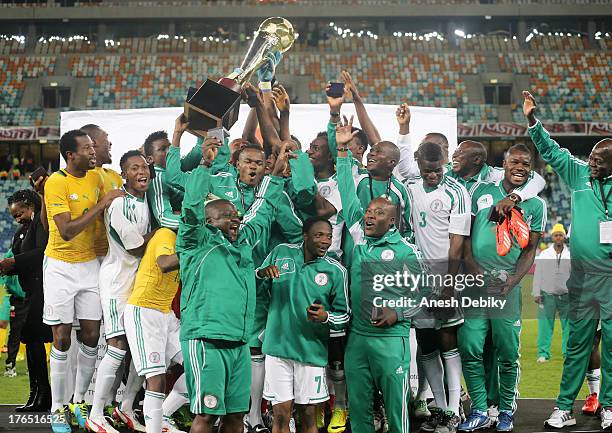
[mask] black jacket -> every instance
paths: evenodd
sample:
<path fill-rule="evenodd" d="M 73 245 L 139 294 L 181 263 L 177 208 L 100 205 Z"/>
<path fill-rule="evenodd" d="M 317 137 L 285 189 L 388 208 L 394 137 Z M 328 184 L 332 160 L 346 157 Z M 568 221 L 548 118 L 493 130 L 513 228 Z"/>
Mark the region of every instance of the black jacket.
<path fill-rule="evenodd" d="M 40 220 L 40 213 L 33 214 L 33 220 L 28 226 L 20 226 L 13 238 L 12 249 L 15 260 L 15 267 L 12 273 L 17 275 L 21 286 L 28 296 L 36 292 L 42 293 L 43 287 L 43 261 L 44 251 L 47 245 L 48 239 L 48 234 L 44 228 Z"/>

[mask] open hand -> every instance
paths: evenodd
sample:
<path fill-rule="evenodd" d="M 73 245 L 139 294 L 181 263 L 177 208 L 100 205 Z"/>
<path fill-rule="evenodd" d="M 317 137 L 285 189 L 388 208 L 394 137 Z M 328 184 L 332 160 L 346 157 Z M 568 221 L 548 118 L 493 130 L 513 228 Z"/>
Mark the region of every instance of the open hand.
<path fill-rule="evenodd" d="M 272 94 L 274 102 L 278 110 L 282 113 L 288 113 L 290 109 L 290 100 L 288 95 L 286 91 L 282 85 L 278 85 L 272 89 Z"/>
<path fill-rule="evenodd" d="M 344 148 L 352 139 L 359 131 L 352 131 L 352 127 L 354 116 L 350 116 L 350 120 L 345 116 L 343 116 L 345 122 L 340 121 L 336 127 L 336 141 L 339 148 Z M 337 150 L 341 151 L 340 149 Z"/>

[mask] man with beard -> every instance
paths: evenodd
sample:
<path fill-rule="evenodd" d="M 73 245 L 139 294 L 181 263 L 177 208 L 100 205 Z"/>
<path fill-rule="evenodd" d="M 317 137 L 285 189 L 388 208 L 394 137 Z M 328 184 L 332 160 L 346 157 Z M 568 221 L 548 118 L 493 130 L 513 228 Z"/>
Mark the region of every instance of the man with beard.
<path fill-rule="evenodd" d="M 401 271 L 419 276 L 423 274 L 418 249 L 401 236 L 395 225 L 397 218 L 397 207 L 386 197 L 377 197 L 370 201 L 365 211 L 358 197 L 353 177 L 353 166 L 347 145 L 353 135 L 349 121 L 337 128 L 338 157 L 337 164 L 338 181 L 345 222 L 354 241 L 354 250 L 347 264 L 350 270 L 350 288 L 353 319 L 346 349 L 345 364 L 348 393 L 351 409 L 351 426 L 355 433 L 374 433 L 373 399 L 376 388 L 382 392 L 391 433 L 409 433 L 408 413 L 410 354 L 409 336 L 411 317 L 419 308 L 410 303 L 414 294 L 410 287 L 393 284 L 380 288 L 375 285 L 381 276 L 386 277 Z M 395 307 L 396 302 L 407 302 L 402 307 Z"/>
<path fill-rule="evenodd" d="M 268 229 L 274 215 L 273 207 L 283 187 L 283 179 L 279 177 L 285 169 L 291 154 L 283 147 L 276 162 L 272 175 L 262 180 L 265 195 L 258 198 L 241 221 L 235 205 L 226 199 L 217 199 L 204 203 L 209 191 L 210 177 L 208 170 L 221 144 L 216 138 L 206 138 L 203 165 L 191 172 L 186 184 L 184 201 L 176 248 L 179 259 L 183 286 L 181 298 L 181 342 L 185 364 L 185 371 L 191 404 L 191 410 L 196 416 L 191 429 L 192 433 L 210 432 L 217 416 L 222 415 L 225 431 L 236 433 L 243 431 L 243 417 L 249 406 L 249 396 L 244 391 L 250 387 L 251 377 L 248 346 L 255 309 L 255 268 L 252 249 Z"/>
<path fill-rule="evenodd" d="M 491 332 L 499 369 L 499 414 L 496 427 L 497 431 L 512 431 L 519 373 L 519 352 L 521 321 L 521 280 L 533 264 L 538 243 L 546 224 L 546 203 L 538 197 L 522 202 L 520 211 L 514 208 L 508 213 L 501 212 L 496 217 L 493 209 L 496 204 L 526 182 L 532 167 L 532 155 L 526 146 L 519 144 L 511 147 L 507 150 L 504 162 L 505 175 L 503 180 L 495 183 L 481 183 L 474 191 L 472 197 L 472 212 L 473 218 L 471 236 L 466 242 L 465 253 L 465 263 L 468 271 L 477 276 L 484 276 L 484 284 L 476 284 L 465 289 L 462 303 L 465 307 L 465 322 L 458 330 L 458 340 L 464 376 L 472 404 L 472 411 L 465 422 L 459 426 L 459 430 L 469 432 L 490 427 L 493 422 L 487 413 L 487 395 L 483 357 L 483 348 L 487 334 Z M 494 306 L 485 307 L 475 304 L 483 299 L 496 301 Z"/>
<path fill-rule="evenodd" d="M 45 253 L 45 262 L 43 280 L 45 300 L 43 321 L 52 327 L 53 337 L 50 365 L 52 404 L 52 430 L 57 433 L 70 433 L 69 414 L 65 407 L 65 386 L 68 366 L 67 353 L 71 343 L 70 334 L 74 318 L 79 319 L 81 330 L 81 343 L 78 355 L 78 364 L 73 402 L 70 407 L 80 426 L 84 427 L 88 411 L 84 398 L 94 372 L 102 311 L 98 286 L 99 265 L 94 247 L 95 220 L 111 203 L 113 199 L 124 194 L 121 190 L 112 190 L 102 197 L 103 181 L 98 173 L 92 170 L 97 165 L 92 141 L 84 131 L 74 130 L 65 133 L 60 140 L 60 151 L 67 164 L 67 168 L 50 175 L 43 190 L 49 230 L 49 239 Z"/>
<path fill-rule="evenodd" d="M 570 305 L 569 336 L 557 406 L 544 425 L 559 428 L 577 423 L 572 413 L 573 404 L 582 384 L 589 363 L 595 332 L 600 318 L 602 344 L 601 363 L 602 379 L 599 400 L 602 407 L 601 416 L 601 426 L 603 430 L 612 430 L 612 350 L 612 299 L 610 295 L 612 280 L 612 139 L 602 139 L 592 149 L 587 163 L 576 158 L 566 149 L 562 149 L 550 136 L 535 116 L 536 102 L 529 92 L 524 91 L 523 111 L 529 123 L 529 134 L 540 154 L 572 191 L 571 264 L 570 277 L 567 282 Z"/>
<path fill-rule="evenodd" d="M 273 433 L 288 433 L 293 404 L 298 405 L 303 432 L 316 433 L 315 408 L 329 398 L 325 370 L 328 358 L 328 340 L 331 329 L 342 330 L 349 320 L 348 297 L 348 282 L 345 268 L 338 262 L 326 255 L 332 241 L 332 226 L 324 217 L 315 217 L 305 221 L 303 242 L 298 244 L 281 244 L 274 248 L 256 273 L 259 278 L 265 278 L 263 285 L 270 291 L 271 300 L 266 329 L 266 336 L 262 350 L 266 355 L 266 376 L 264 396 L 272 402 L 274 417 Z"/>

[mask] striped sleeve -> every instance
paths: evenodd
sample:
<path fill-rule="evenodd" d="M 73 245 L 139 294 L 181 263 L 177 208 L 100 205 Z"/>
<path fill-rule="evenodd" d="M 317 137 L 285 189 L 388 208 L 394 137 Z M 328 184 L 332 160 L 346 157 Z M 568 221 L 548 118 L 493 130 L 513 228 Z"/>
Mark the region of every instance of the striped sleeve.
<path fill-rule="evenodd" d="M 471 200 L 466 188 L 453 179 L 447 177 L 445 180 L 446 189 L 452 197 L 452 205 L 450 215 L 449 233 L 465 236 L 470 236 L 471 218 Z"/>
<path fill-rule="evenodd" d="M 161 226 L 175 230 L 178 229 L 180 219 L 180 215 L 176 215 L 174 214 L 167 194 L 164 194 L 164 172 L 158 172 L 152 183 L 152 190 L 153 192 L 151 202 L 155 217 Z"/>
<path fill-rule="evenodd" d="M 336 269 L 332 291 L 331 309 L 328 313 L 327 323 L 332 330 L 344 330 L 350 319 L 350 311 L 348 295 L 348 284 L 347 271 L 340 263 L 328 257 L 324 259 Z"/>

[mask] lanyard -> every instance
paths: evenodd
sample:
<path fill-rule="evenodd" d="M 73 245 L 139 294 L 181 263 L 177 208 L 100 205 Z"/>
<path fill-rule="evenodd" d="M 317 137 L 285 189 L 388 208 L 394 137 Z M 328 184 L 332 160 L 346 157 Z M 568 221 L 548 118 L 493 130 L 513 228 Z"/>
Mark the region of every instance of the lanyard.
<path fill-rule="evenodd" d="M 387 184 L 386 193 L 384 197 L 390 200 L 391 200 L 390 191 L 391 193 L 391 176 L 388 180 Z M 369 188 L 371 200 L 375 198 L 373 194 L 373 189 L 372 178 L 369 174 L 368 176 L 369 184 Z"/>
<path fill-rule="evenodd" d="M 610 189 L 607 194 L 604 195 L 604 188 L 605 182 L 600 180 L 600 191 L 601 197 L 605 212 L 606 219 L 608 219 L 609 213 L 607 202 L 608 199 L 612 193 L 612 186 Z M 594 180 L 592 181 L 593 187 L 594 190 Z"/>
<path fill-rule="evenodd" d="M 244 211 L 244 214 L 248 213 L 248 212 L 258 197 L 257 195 L 258 191 L 259 185 L 256 186 L 254 190 L 254 199 L 252 203 L 246 209 L 244 197 L 244 193 L 241 186 L 240 187 L 240 182 L 237 178 L 236 182 L 236 186 L 239 193 L 241 204 Z"/>

